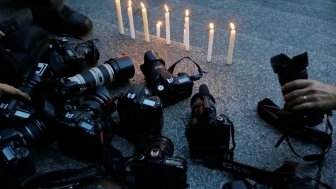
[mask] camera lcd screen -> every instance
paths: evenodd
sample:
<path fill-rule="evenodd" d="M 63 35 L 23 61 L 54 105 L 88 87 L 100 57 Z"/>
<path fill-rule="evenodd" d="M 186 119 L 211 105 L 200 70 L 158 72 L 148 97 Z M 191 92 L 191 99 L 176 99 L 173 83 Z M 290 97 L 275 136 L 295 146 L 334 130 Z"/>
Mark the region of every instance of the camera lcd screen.
<path fill-rule="evenodd" d="M 183 77 L 179 79 L 179 83 L 184 83 L 189 81 L 189 78 L 187 77 Z"/>
<path fill-rule="evenodd" d="M 13 157 L 15 156 L 13 151 L 10 147 L 6 147 L 4 148 L 3 148 L 2 152 L 6 158 L 7 161 L 9 161 L 15 158 Z"/>
<path fill-rule="evenodd" d="M 67 54 L 70 56 L 74 56 L 75 55 L 73 51 L 71 50 L 73 49 L 66 49 Z"/>
<path fill-rule="evenodd" d="M 143 102 L 144 105 L 146 105 L 154 107 L 155 105 L 155 101 L 147 99 L 144 99 Z"/>
<path fill-rule="evenodd" d="M 89 131 L 91 131 L 93 127 L 93 125 L 85 121 L 81 121 L 79 124 L 79 126 Z"/>
<path fill-rule="evenodd" d="M 26 112 L 20 110 L 16 110 L 14 114 L 15 116 L 23 118 L 29 118 L 30 116 L 30 114 Z"/>

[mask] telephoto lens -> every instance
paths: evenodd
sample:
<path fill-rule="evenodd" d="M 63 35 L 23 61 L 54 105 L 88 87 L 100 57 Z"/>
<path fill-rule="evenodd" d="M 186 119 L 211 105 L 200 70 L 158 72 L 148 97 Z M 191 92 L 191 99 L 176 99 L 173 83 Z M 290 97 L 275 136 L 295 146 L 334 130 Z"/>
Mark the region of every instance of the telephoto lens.
<path fill-rule="evenodd" d="M 105 86 L 109 84 L 113 84 L 125 82 L 134 76 L 135 72 L 133 62 L 129 56 L 125 56 L 118 57 L 112 58 L 106 61 L 102 64 L 85 71 L 80 74 L 74 75 L 76 76 L 68 77 L 64 82 L 62 87 L 70 91 L 72 87 L 79 87 L 80 91 L 82 92 L 90 88 L 94 88 L 98 86 Z"/>

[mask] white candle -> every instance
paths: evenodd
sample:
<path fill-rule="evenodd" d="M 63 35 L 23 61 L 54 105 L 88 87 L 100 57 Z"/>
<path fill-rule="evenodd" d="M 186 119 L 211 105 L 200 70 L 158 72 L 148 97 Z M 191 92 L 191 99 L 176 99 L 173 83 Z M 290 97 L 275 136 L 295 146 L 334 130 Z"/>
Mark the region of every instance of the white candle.
<path fill-rule="evenodd" d="M 160 37 L 160 28 L 162 23 L 159 21 L 156 25 L 156 36 L 159 37 Z"/>
<path fill-rule="evenodd" d="M 118 23 L 119 27 L 119 33 L 123 35 L 124 34 L 124 30 L 122 17 L 121 8 L 120 0 L 115 0 L 117 12 Z"/>
<path fill-rule="evenodd" d="M 165 16 L 165 21 L 166 37 L 166 44 L 170 45 L 168 44 L 172 43 L 170 41 L 170 18 L 169 11 L 167 5 L 165 5 L 165 11 L 166 9 Z"/>
<path fill-rule="evenodd" d="M 189 51 L 190 47 L 189 42 L 189 12 L 187 8 L 186 12 L 185 21 L 185 46 L 187 51 Z"/>
<path fill-rule="evenodd" d="M 233 23 L 230 23 L 231 30 L 230 34 L 230 38 L 228 51 L 227 64 L 229 64 L 229 66 L 232 62 L 233 50 L 235 38 L 236 32 L 235 27 Z"/>
<path fill-rule="evenodd" d="M 129 0 L 129 6 L 127 10 L 128 10 L 128 15 L 130 27 L 131 37 L 131 39 L 135 39 L 135 35 L 134 24 L 133 17 L 132 8 L 132 4 L 131 0 Z"/>
<path fill-rule="evenodd" d="M 209 28 L 210 26 L 209 35 L 208 49 L 207 58 L 207 62 L 210 62 L 211 61 L 212 51 L 213 46 L 214 32 L 214 24 L 212 23 L 210 23 Z"/>
<path fill-rule="evenodd" d="M 185 34 L 185 28 L 183 31 L 183 44 L 185 45 L 186 44 L 186 40 L 184 39 L 186 39 Z"/>
<path fill-rule="evenodd" d="M 142 12 L 143 24 L 144 30 L 145 40 L 146 42 L 150 42 L 149 33 L 148 24 L 147 11 L 143 3 L 141 1 Z"/>

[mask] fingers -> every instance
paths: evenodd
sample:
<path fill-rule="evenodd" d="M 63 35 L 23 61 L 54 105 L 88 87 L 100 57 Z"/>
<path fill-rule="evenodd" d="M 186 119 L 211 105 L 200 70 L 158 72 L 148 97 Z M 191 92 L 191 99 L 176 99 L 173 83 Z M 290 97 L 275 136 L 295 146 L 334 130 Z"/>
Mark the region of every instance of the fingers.
<path fill-rule="evenodd" d="M 284 95 L 285 94 L 286 94 L 294 90 L 301 89 L 305 88 L 311 84 L 311 81 L 304 79 L 297 79 L 299 80 L 295 80 L 287 83 L 283 85 L 281 89 Z"/>
<path fill-rule="evenodd" d="M 16 90 L 14 92 L 15 94 L 13 95 L 19 96 L 28 101 L 31 101 L 31 98 L 28 94 L 24 93 L 21 91 L 15 88 Z"/>
<path fill-rule="evenodd" d="M 4 94 L 16 96 L 20 97 L 26 100 L 31 101 L 31 99 L 29 95 L 14 87 L 10 85 L 1 83 L 0 87 L 1 89 L 1 93 Z"/>

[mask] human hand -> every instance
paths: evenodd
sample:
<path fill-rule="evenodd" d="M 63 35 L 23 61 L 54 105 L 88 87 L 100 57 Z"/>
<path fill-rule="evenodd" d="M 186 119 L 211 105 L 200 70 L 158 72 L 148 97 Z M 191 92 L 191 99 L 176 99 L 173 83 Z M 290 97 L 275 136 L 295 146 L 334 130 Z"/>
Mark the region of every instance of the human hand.
<path fill-rule="evenodd" d="M 10 85 L 4 83 L 0 83 L 0 96 L 5 95 L 10 95 L 20 97 L 28 101 L 31 101 L 31 99 L 29 95 L 14 87 Z"/>
<path fill-rule="evenodd" d="M 286 103 L 286 106 L 290 108 L 295 111 L 299 111 L 316 110 L 325 112 L 336 109 L 336 86 L 334 85 L 327 84 L 314 80 L 303 79 L 299 79 L 287 83 L 282 86 L 282 91 L 284 95 L 284 99 Z"/>

